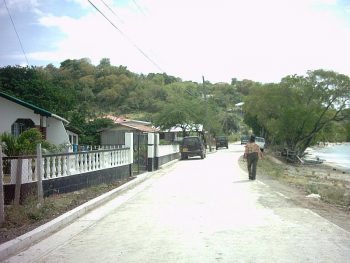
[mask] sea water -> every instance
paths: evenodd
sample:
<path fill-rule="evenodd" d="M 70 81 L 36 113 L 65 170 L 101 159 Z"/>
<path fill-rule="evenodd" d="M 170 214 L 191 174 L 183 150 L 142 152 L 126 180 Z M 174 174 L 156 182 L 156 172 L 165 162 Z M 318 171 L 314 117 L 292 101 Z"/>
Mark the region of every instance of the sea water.
<path fill-rule="evenodd" d="M 349 169 L 350 169 L 350 143 L 346 143 L 342 144 L 333 144 L 323 147 L 313 147 L 313 154 L 321 159 L 325 160 L 325 162 L 331 164 Z"/>

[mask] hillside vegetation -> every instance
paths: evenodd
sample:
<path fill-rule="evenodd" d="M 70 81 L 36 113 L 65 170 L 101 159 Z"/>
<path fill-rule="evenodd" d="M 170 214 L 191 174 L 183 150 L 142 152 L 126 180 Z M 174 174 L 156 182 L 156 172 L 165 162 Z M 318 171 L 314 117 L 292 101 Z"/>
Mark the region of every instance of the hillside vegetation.
<path fill-rule="evenodd" d="M 305 76 L 286 76 L 280 83 L 264 84 L 248 80 L 238 80 L 233 77 L 231 83 L 199 83 L 188 81 L 162 73 L 139 74 L 131 72 L 125 66 L 112 66 L 108 58 L 102 59 L 98 65 L 92 65 L 88 59 L 64 60 L 58 68 L 50 64 L 44 67 L 0 67 L 0 91 L 4 92 L 48 110 L 69 120 L 70 125 L 80 130 L 82 143 L 98 143 L 95 130 L 112 125 L 111 121 L 99 118 L 106 114 L 120 115 L 148 121 L 159 127 L 168 128 L 178 124 L 201 124 L 214 135 L 248 133 L 250 127 L 255 134 L 266 137 L 269 143 L 286 146 L 302 152 L 309 146 L 321 140 L 332 141 L 350 141 L 349 105 L 350 81 L 348 76 L 329 71 L 319 70 L 311 71 Z M 240 102 L 245 102 L 242 109 L 234 106 Z"/>

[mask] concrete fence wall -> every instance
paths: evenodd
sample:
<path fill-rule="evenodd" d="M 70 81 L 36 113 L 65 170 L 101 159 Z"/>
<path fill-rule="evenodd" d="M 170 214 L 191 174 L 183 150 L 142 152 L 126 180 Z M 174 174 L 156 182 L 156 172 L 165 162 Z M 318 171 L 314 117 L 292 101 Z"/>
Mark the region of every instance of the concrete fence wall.
<path fill-rule="evenodd" d="M 42 164 L 39 168 L 37 156 L 13 157 L 8 157 L 4 158 L 5 163 L 10 167 L 7 167 L 10 172 L 10 180 L 9 184 L 16 184 L 16 175 L 19 162 L 22 162 L 21 176 L 22 180 L 21 184 L 25 183 L 36 182 L 38 179 L 38 169 L 42 170 L 43 180 L 45 180 L 73 175 L 82 173 L 95 171 L 108 168 L 122 166 L 130 164 L 130 148 L 118 148 L 120 149 L 108 150 L 102 150 L 85 152 L 81 152 L 62 154 L 58 154 L 42 155 Z"/>
<path fill-rule="evenodd" d="M 125 148 L 119 147 L 102 150 L 98 150 L 59 154 L 42 155 L 38 156 L 8 157 L 3 158 L 5 166 L 1 173 L 5 175 L 4 185 L 5 201 L 7 204 L 13 200 L 17 173 L 21 172 L 21 199 L 23 200 L 26 196 L 36 192 L 37 188 L 38 176 L 41 176 L 44 196 L 74 191 L 87 187 L 104 183 L 108 184 L 116 181 L 126 179 L 132 175 L 133 153 L 133 134 L 129 133 L 125 135 Z M 179 158 L 179 145 L 159 145 L 159 134 L 150 133 L 148 136 L 148 171 L 156 170 L 162 165 L 168 162 Z M 18 169 L 19 162 L 21 162 L 21 169 Z"/>

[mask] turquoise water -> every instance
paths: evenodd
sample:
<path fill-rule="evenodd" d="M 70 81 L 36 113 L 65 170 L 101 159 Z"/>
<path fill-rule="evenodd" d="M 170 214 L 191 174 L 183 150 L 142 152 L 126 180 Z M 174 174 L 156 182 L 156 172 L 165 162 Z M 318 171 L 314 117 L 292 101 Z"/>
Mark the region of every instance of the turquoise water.
<path fill-rule="evenodd" d="M 315 148 L 313 148 L 313 154 L 317 156 L 321 159 L 323 159 L 328 163 L 344 167 L 350 169 L 350 143 L 346 143 L 344 144 L 340 144 L 328 146 L 320 148 L 319 147 Z"/>

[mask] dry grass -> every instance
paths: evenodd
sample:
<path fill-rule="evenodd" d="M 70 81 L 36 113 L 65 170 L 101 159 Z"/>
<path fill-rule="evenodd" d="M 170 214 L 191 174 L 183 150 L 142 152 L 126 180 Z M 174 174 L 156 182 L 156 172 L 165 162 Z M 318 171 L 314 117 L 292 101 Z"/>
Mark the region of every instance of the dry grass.
<path fill-rule="evenodd" d="M 267 178 L 279 181 L 293 186 L 303 190 L 307 193 L 312 194 L 319 194 L 322 200 L 332 204 L 338 205 L 346 207 L 350 207 L 350 181 L 349 183 L 350 176 L 349 171 L 345 172 L 322 165 L 294 165 L 288 164 L 269 155 L 265 155 L 265 160 L 258 163 L 258 174 Z M 245 167 L 245 163 L 240 162 L 241 165 Z"/>
<path fill-rule="evenodd" d="M 5 222 L 0 229 L 0 244 L 19 236 L 45 223 L 70 210 L 88 201 L 121 185 L 130 180 L 126 180 L 108 184 L 103 184 L 70 193 L 57 195 L 48 197 L 39 205 L 36 197 L 30 197 L 21 205 L 17 206 L 13 204 L 5 206 Z"/>

